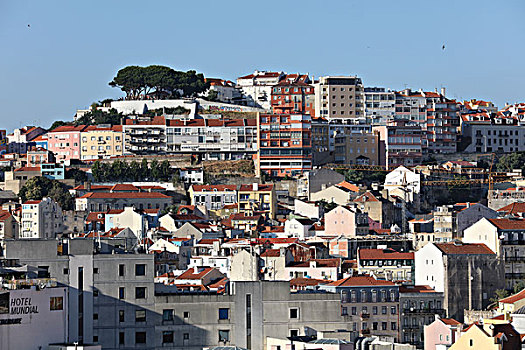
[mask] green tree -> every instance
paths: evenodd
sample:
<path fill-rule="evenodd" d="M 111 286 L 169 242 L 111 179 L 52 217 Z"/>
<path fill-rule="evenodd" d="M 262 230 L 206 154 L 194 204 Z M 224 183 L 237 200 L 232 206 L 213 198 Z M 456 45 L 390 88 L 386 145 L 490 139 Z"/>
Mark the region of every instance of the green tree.
<path fill-rule="evenodd" d="M 132 99 L 134 100 L 139 99 L 141 94 L 145 91 L 145 72 L 143 68 L 139 66 L 128 66 L 119 70 L 114 78 L 109 84 L 110 86 L 119 88 L 126 93 L 127 99 Z"/>
<path fill-rule="evenodd" d="M 181 180 L 180 175 L 178 170 L 177 170 L 173 172 L 172 181 L 173 185 L 176 187 L 180 185 L 181 184 Z"/>
<path fill-rule="evenodd" d="M 107 112 L 95 108 L 90 111 L 86 113 L 81 117 L 76 120 L 75 125 L 96 125 L 103 124 L 120 125 L 123 117 L 122 113 L 120 113 L 115 109 L 111 109 Z"/>
<path fill-rule="evenodd" d="M 514 291 L 514 293 L 518 293 L 524 289 L 525 289 L 525 281 L 521 280 L 515 284 L 513 289 Z"/>
<path fill-rule="evenodd" d="M 103 181 L 104 176 L 106 176 L 103 173 L 102 163 L 101 162 L 97 160 L 92 164 L 91 169 L 94 180 L 97 182 Z"/>
<path fill-rule="evenodd" d="M 209 90 L 207 95 L 206 98 L 207 100 L 212 101 L 217 101 L 218 99 L 218 92 L 214 90 Z"/>
<path fill-rule="evenodd" d="M 28 200 L 40 200 L 46 197 L 50 197 L 60 205 L 62 209 L 67 210 L 73 209 L 73 198 L 64 184 L 56 180 L 52 180 L 46 177 L 35 177 L 28 180 L 22 188 L 20 189 L 19 196 L 24 202 Z"/>
<path fill-rule="evenodd" d="M 147 159 L 143 158 L 141 162 L 140 169 L 141 180 L 148 179 L 150 176 L 150 170 L 148 166 L 148 162 Z"/>
<path fill-rule="evenodd" d="M 71 168 L 66 170 L 65 177 L 68 179 L 74 179 L 76 183 L 81 183 L 87 181 L 88 178 L 86 172 L 76 168 Z"/>
<path fill-rule="evenodd" d="M 151 161 L 150 168 L 150 177 L 151 175 L 152 179 L 157 180 L 161 177 L 159 176 L 161 175 L 159 162 L 155 159 Z"/>
<path fill-rule="evenodd" d="M 490 298 L 490 302 L 495 303 L 504 298 L 510 295 L 509 291 L 508 291 L 504 289 L 499 289 L 495 291 L 495 293 L 494 297 Z"/>
<path fill-rule="evenodd" d="M 318 205 L 322 207 L 324 212 L 326 213 L 330 211 L 338 206 L 337 203 L 332 202 L 328 202 L 324 199 L 317 202 L 315 203 Z"/>
<path fill-rule="evenodd" d="M 73 123 L 69 122 L 68 122 L 57 120 L 51 126 L 49 130 L 53 130 L 61 126 L 67 125 L 71 125 Z"/>
<path fill-rule="evenodd" d="M 507 154 L 501 157 L 498 161 L 496 167 L 498 171 L 502 172 L 511 171 L 517 169 L 525 170 L 525 152 L 515 152 L 513 153 Z"/>
<path fill-rule="evenodd" d="M 171 168 L 170 164 L 168 160 L 165 160 L 161 162 L 159 171 L 160 175 L 159 176 L 160 180 L 164 181 L 168 181 L 170 179 L 171 173 Z"/>
<path fill-rule="evenodd" d="M 140 170 L 140 166 L 139 163 L 134 160 L 129 164 L 129 177 L 135 181 L 139 181 L 141 178 Z"/>
<path fill-rule="evenodd" d="M 129 168 L 126 162 L 125 162 L 121 160 L 115 160 L 111 165 L 110 177 L 109 175 L 110 180 L 114 180 L 118 181 L 128 179 L 129 177 Z"/>

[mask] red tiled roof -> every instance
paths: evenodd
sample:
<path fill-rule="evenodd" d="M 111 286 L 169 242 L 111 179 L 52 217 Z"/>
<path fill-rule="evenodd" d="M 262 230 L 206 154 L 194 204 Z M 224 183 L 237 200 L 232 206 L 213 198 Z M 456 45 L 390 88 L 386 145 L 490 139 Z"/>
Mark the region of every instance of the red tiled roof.
<path fill-rule="evenodd" d="M 504 212 L 508 214 L 512 214 L 525 213 L 525 202 L 515 202 L 513 203 L 508 205 L 497 210 L 499 212 Z"/>
<path fill-rule="evenodd" d="M 456 326 L 461 324 L 462 323 L 452 318 L 440 318 L 440 319 L 444 324 L 452 326 Z"/>
<path fill-rule="evenodd" d="M 171 198 L 168 196 L 160 193 L 154 192 L 115 192 L 111 193 L 105 192 L 89 192 L 79 198 L 107 199 L 114 198 L 130 198 L 128 199 L 137 198 L 144 199 L 151 198 L 149 199 L 160 198 Z"/>
<path fill-rule="evenodd" d="M 29 200 L 23 203 L 24 204 L 38 204 L 42 201 L 40 200 Z"/>
<path fill-rule="evenodd" d="M 124 121 L 124 125 L 166 125 L 166 121 L 164 116 L 156 116 L 151 119 L 152 120 L 146 121 L 138 121 L 134 119 L 127 119 Z"/>
<path fill-rule="evenodd" d="M 395 286 L 394 282 L 383 280 L 377 280 L 370 276 L 352 276 L 329 283 L 328 285 L 333 286 L 337 286 L 341 287 L 348 286 Z"/>
<path fill-rule="evenodd" d="M 427 285 L 417 285 L 413 286 L 411 285 L 408 285 L 404 286 L 400 286 L 399 289 L 400 293 L 430 293 L 437 292 L 429 286 Z"/>
<path fill-rule="evenodd" d="M 339 267 L 340 265 L 340 259 L 336 258 L 331 258 L 333 259 L 312 259 L 308 261 L 300 262 L 294 262 L 290 264 L 290 267 L 310 267 L 310 262 L 315 262 L 317 268 L 330 268 Z"/>
<path fill-rule="evenodd" d="M 379 202 L 379 200 L 369 191 L 368 191 L 363 194 L 355 198 L 354 202 Z"/>
<path fill-rule="evenodd" d="M 491 223 L 495 225 L 498 229 L 505 230 L 525 230 L 525 220 L 511 219 L 488 219 Z"/>
<path fill-rule="evenodd" d="M 139 189 L 135 186 L 131 184 L 116 184 L 112 186 L 110 190 L 111 191 L 115 192 L 116 191 L 138 191 Z"/>
<path fill-rule="evenodd" d="M 12 215 L 9 211 L 1 210 L 0 211 L 0 221 L 4 221 L 8 219 L 8 218 L 12 216 Z"/>
<path fill-rule="evenodd" d="M 103 212 L 90 212 L 87 217 L 86 220 L 86 221 L 90 222 L 91 221 L 99 221 L 104 222 L 105 220 L 105 213 Z M 99 215 L 101 215 L 100 219 L 99 216 Z"/>
<path fill-rule="evenodd" d="M 505 298 L 499 300 L 500 303 L 512 304 L 520 300 L 525 299 L 525 289 L 523 289 L 523 290 L 515 294 Z"/>
<path fill-rule="evenodd" d="M 414 260 L 414 252 L 398 252 L 390 248 L 387 249 L 359 249 L 358 254 L 360 260 L 379 260 L 383 259 L 390 260 Z"/>
<path fill-rule="evenodd" d="M 337 184 L 336 185 L 337 187 L 341 187 L 351 191 L 354 192 L 359 192 L 359 190 L 358 186 L 355 185 L 346 181 L 344 181 Z"/>
<path fill-rule="evenodd" d="M 256 241 L 257 244 L 267 244 L 265 243 L 274 244 L 290 244 L 298 242 L 300 240 L 297 238 L 257 238 Z"/>
<path fill-rule="evenodd" d="M 445 254 L 449 254 L 453 255 L 460 254 L 496 254 L 484 244 L 476 243 L 461 243 L 451 242 L 449 243 L 434 243 L 435 246 Z"/>
<path fill-rule="evenodd" d="M 14 170 L 14 172 L 18 172 L 29 171 L 37 172 L 41 171 L 41 168 L 39 167 L 29 167 L 25 166 L 25 167 L 18 168 Z"/>
<path fill-rule="evenodd" d="M 307 278 L 295 278 L 291 280 L 290 281 L 290 286 L 296 287 L 315 286 L 319 285 L 324 284 L 332 283 L 334 281 L 328 280 L 317 279 Z"/>
<path fill-rule="evenodd" d="M 72 125 L 62 125 L 64 126 L 60 126 L 50 131 L 49 133 L 66 132 L 79 132 L 83 131 L 86 127 L 86 125 L 76 125 L 78 126 Z"/>
<path fill-rule="evenodd" d="M 279 257 L 281 256 L 280 251 L 280 249 L 266 249 L 261 255 L 261 257 Z"/>
<path fill-rule="evenodd" d="M 175 279 L 183 280 L 188 279 L 200 279 L 202 278 L 215 269 L 210 267 L 206 267 L 204 268 L 198 268 L 198 272 L 194 274 L 194 268 L 190 268 L 183 273 Z"/>

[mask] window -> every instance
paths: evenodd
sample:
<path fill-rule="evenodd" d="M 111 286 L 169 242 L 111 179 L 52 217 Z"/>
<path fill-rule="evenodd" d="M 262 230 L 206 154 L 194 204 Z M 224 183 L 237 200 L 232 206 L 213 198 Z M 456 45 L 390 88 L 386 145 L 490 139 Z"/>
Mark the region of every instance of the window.
<path fill-rule="evenodd" d="M 163 331 L 162 336 L 162 340 L 163 344 L 167 344 L 175 342 L 174 341 L 174 332 L 172 331 Z"/>
<path fill-rule="evenodd" d="M 123 287 L 119 287 L 119 299 L 124 299 L 125 297 L 125 288 Z"/>
<path fill-rule="evenodd" d="M 93 273 L 96 274 L 100 273 L 99 272 L 99 269 L 94 267 L 93 269 Z"/>
<path fill-rule="evenodd" d="M 373 311 L 373 315 L 377 315 L 378 314 L 378 310 L 377 306 L 373 306 L 372 313 Z"/>
<path fill-rule="evenodd" d="M 53 311 L 59 310 L 63 310 L 63 297 L 51 297 L 50 300 L 50 310 Z"/>
<path fill-rule="evenodd" d="M 93 320 L 98 320 L 98 313 L 94 313 L 93 316 Z"/>
<path fill-rule="evenodd" d="M 145 299 L 146 297 L 146 287 L 136 287 L 135 290 L 135 298 L 138 299 Z"/>
<path fill-rule="evenodd" d="M 469 340 L 469 345 L 472 347 L 474 344 L 474 340 L 472 339 Z"/>
<path fill-rule="evenodd" d="M 173 309 L 164 309 L 163 312 L 163 321 L 173 321 L 174 319 L 174 314 Z"/>
<path fill-rule="evenodd" d="M 387 314 L 387 307 L 386 306 L 382 306 L 382 314 L 385 315 Z"/>
<path fill-rule="evenodd" d="M 219 342 L 225 343 L 229 342 L 230 338 L 230 331 L 228 330 L 219 330 L 218 332 Z"/>
<path fill-rule="evenodd" d="M 69 269 L 68 268 L 64 268 L 63 270 L 63 274 L 68 274 L 69 273 Z"/>
<path fill-rule="evenodd" d="M 145 344 L 146 342 L 146 332 L 136 332 L 135 335 L 135 343 L 138 344 Z"/>
<path fill-rule="evenodd" d="M 395 315 L 396 313 L 396 307 L 394 306 L 392 307 L 391 308 L 391 315 Z"/>
<path fill-rule="evenodd" d="M 183 336 L 183 340 L 189 340 L 189 333 L 184 333 Z"/>
<path fill-rule="evenodd" d="M 189 318 L 190 316 L 190 312 L 186 311 L 184 312 L 183 313 L 183 317 L 185 318 Z"/>
<path fill-rule="evenodd" d="M 124 276 L 125 274 L 125 265 L 121 264 L 119 264 L 119 276 Z"/>
<path fill-rule="evenodd" d="M 298 337 L 299 333 L 299 330 L 295 329 L 291 329 L 290 332 L 290 337 Z"/>
<path fill-rule="evenodd" d="M 135 275 L 138 276 L 145 276 L 146 272 L 146 265 L 144 264 L 136 264 L 135 267 Z"/>
<path fill-rule="evenodd" d="M 391 330 L 396 330 L 397 326 L 396 327 L 396 322 L 391 322 Z"/>
<path fill-rule="evenodd" d="M 378 330 L 378 322 L 373 322 L 372 325 L 372 329 L 374 330 Z"/>
<path fill-rule="evenodd" d="M 219 320 L 225 320 L 229 319 L 229 309 L 227 308 L 219 308 Z"/>
<path fill-rule="evenodd" d="M 125 322 L 125 315 L 124 310 L 119 310 L 119 322 Z"/>
<path fill-rule="evenodd" d="M 123 332 L 119 332 L 119 345 L 124 345 L 125 343 L 125 333 Z"/>
<path fill-rule="evenodd" d="M 299 317 L 299 309 L 297 308 L 290 308 L 289 311 L 289 318 L 292 319 L 298 319 Z"/>
<path fill-rule="evenodd" d="M 342 307 L 341 314 L 341 315 L 345 316 L 349 314 L 348 313 L 347 307 Z"/>
<path fill-rule="evenodd" d="M 135 322 L 146 322 L 146 311 L 144 310 L 136 310 L 135 313 Z"/>
<path fill-rule="evenodd" d="M 387 330 L 387 322 L 382 322 L 382 330 Z"/>
<path fill-rule="evenodd" d="M 357 313 L 357 308 L 356 307 L 352 307 L 351 310 L 352 315 L 356 315 Z"/>

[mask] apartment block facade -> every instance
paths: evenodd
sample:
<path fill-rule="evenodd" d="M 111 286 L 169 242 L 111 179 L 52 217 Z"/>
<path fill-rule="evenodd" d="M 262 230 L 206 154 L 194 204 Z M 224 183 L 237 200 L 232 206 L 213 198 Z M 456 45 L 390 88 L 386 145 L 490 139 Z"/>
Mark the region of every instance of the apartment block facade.
<path fill-rule="evenodd" d="M 81 159 L 87 161 L 101 159 L 106 159 L 117 156 L 122 156 L 124 147 L 122 128 L 121 124 L 113 126 L 100 124 L 102 125 L 97 125 L 87 126 L 81 133 Z"/>
<path fill-rule="evenodd" d="M 48 133 L 48 150 L 54 153 L 56 160 L 60 162 L 67 162 L 73 160 L 81 160 L 81 133 L 86 129 L 86 125 L 71 126 L 73 125 L 65 125 L 54 129 Z"/>
<path fill-rule="evenodd" d="M 273 177 L 295 176 L 312 169 L 311 121 L 310 115 L 302 114 L 260 114 L 258 118 L 259 151 L 257 156 L 256 167 L 258 173 L 263 173 Z"/>
<path fill-rule="evenodd" d="M 19 238 L 25 239 L 44 238 L 54 238 L 63 231 L 63 220 L 61 207 L 53 199 L 46 197 L 41 200 L 32 200 L 24 202 L 22 206 L 21 219 L 21 226 L 19 232 Z"/>
<path fill-rule="evenodd" d="M 315 88 L 315 116 L 330 119 L 347 119 L 364 118 L 364 88 L 361 79 L 356 76 L 326 76 L 319 78 L 319 81 L 314 84 Z"/>
<path fill-rule="evenodd" d="M 374 125 L 385 125 L 389 122 L 394 120 L 396 112 L 395 106 L 396 102 L 396 95 L 394 91 L 379 87 L 364 87 L 364 111 L 367 121 Z"/>
<path fill-rule="evenodd" d="M 309 80 L 307 76 L 300 76 L 290 79 L 284 79 L 272 88 L 271 101 L 272 112 L 278 114 L 308 114 L 314 117 L 315 113 L 315 96 L 314 87 L 308 84 Z"/>

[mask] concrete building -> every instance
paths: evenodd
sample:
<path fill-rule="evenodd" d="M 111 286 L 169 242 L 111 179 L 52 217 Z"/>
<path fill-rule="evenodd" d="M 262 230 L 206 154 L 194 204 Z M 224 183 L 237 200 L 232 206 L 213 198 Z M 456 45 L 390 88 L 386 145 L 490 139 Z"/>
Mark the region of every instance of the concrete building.
<path fill-rule="evenodd" d="M 424 326 L 424 350 L 437 350 L 444 347 L 448 349 L 460 337 L 463 326 L 461 322 L 451 318 L 436 318 L 435 321 L 428 325 Z"/>
<path fill-rule="evenodd" d="M 339 205 L 346 205 L 353 201 L 357 196 L 359 192 L 359 188 L 358 186 L 345 181 L 341 182 L 321 190 L 317 192 L 311 192 L 309 197 L 311 201 L 319 201 L 323 200 L 329 203 L 335 203 Z"/>
<path fill-rule="evenodd" d="M 178 169 L 179 173 L 180 180 L 185 183 L 190 185 L 193 184 L 203 184 L 204 176 L 204 172 L 203 168 L 192 168 L 188 167 L 186 168 L 182 168 Z"/>
<path fill-rule="evenodd" d="M 501 323 L 485 322 L 483 325 L 479 324 L 473 324 L 463 331 L 462 335 L 450 347 L 451 350 L 461 350 L 470 349 L 475 346 L 477 348 L 485 350 L 517 350 L 521 349 L 521 336 L 508 321 Z"/>
<path fill-rule="evenodd" d="M 164 116 L 157 116 L 146 120 L 127 118 L 123 123 L 122 129 L 124 136 L 124 154 L 137 154 L 141 155 L 146 154 L 164 154 L 166 151 L 166 120 Z"/>
<path fill-rule="evenodd" d="M 304 114 L 260 114 L 257 119 L 257 129 L 259 137 L 259 150 L 256 161 L 256 170 L 257 174 L 265 174 L 274 177 L 296 176 L 312 169 L 311 119 L 310 115 Z"/>
<path fill-rule="evenodd" d="M 426 134 L 420 125 L 416 125 L 410 124 L 404 121 L 395 121 L 387 125 L 373 127 L 373 129 L 379 133 L 379 149 L 381 164 L 389 167 L 404 166 L 411 166 L 421 164 L 423 155 L 426 151 Z"/>
<path fill-rule="evenodd" d="M 262 184 L 254 183 L 250 185 L 240 185 L 237 193 L 238 197 L 237 200 L 238 208 L 238 212 L 247 215 L 263 215 L 274 220 L 276 214 L 277 198 L 273 184 Z"/>
<path fill-rule="evenodd" d="M 403 166 L 400 166 L 387 174 L 385 178 L 384 187 L 390 196 L 396 195 L 402 198 L 406 195 L 405 200 L 409 203 L 415 202 L 416 205 L 419 200 L 419 195 L 421 191 L 421 175 Z"/>
<path fill-rule="evenodd" d="M 383 228 L 388 229 L 397 223 L 399 225 L 402 221 L 402 210 L 395 202 L 393 198 L 387 199 L 383 198 L 382 195 L 374 191 L 368 191 L 356 197 L 353 201 L 361 212 L 368 214 L 369 218 L 382 225 Z"/>
<path fill-rule="evenodd" d="M 321 219 L 324 214 L 322 206 L 318 205 L 313 202 L 309 202 L 298 199 L 294 199 L 294 216 L 297 216 L 309 218 L 315 220 Z"/>
<path fill-rule="evenodd" d="M 424 339 L 425 341 L 424 328 L 431 324 L 435 321 L 436 317 L 442 317 L 446 314 L 443 308 L 443 293 L 437 292 L 428 286 L 400 286 L 399 291 L 399 297 L 401 320 L 401 325 L 403 332 L 402 342 L 414 345 L 418 348 L 424 348 Z"/>
<path fill-rule="evenodd" d="M 61 163 L 68 162 L 72 160 L 81 160 L 81 133 L 86 129 L 86 125 L 80 125 L 76 126 L 70 125 L 63 125 L 48 132 L 48 150 L 54 153 L 56 160 Z"/>
<path fill-rule="evenodd" d="M 364 114 L 367 120 L 368 120 L 374 125 L 385 125 L 394 119 L 395 115 L 395 92 L 381 87 L 364 87 Z"/>
<path fill-rule="evenodd" d="M 213 211 L 222 209 L 225 205 L 236 204 L 238 199 L 237 190 L 237 185 L 192 185 L 188 191 L 191 202 L 192 205 L 203 206 L 208 210 Z"/>
<path fill-rule="evenodd" d="M 40 127 L 32 127 L 28 126 L 23 128 L 15 129 L 12 134 L 4 135 L 4 139 L 6 139 L 7 145 L 7 153 L 26 154 L 28 149 L 37 145 L 36 144 L 35 140 L 37 137 L 46 133 L 46 130 Z"/>
<path fill-rule="evenodd" d="M 500 258 L 485 244 L 453 242 L 454 243 L 429 243 L 415 253 L 415 285 L 428 285 L 436 291 L 444 293 L 444 307 L 447 311 L 447 317 L 451 317 L 463 321 L 463 309 L 483 309 L 491 302 L 489 300 L 496 290 L 504 287 L 504 281 L 501 277 L 504 273 L 504 265 Z"/>
<path fill-rule="evenodd" d="M 257 151 L 257 131 L 256 120 L 252 119 L 195 119 L 191 120 L 181 119 L 170 119 L 166 121 L 166 152 L 178 154 L 188 154 L 197 155 L 204 160 L 227 160 L 250 159 Z"/>
<path fill-rule="evenodd" d="M 27 150 L 27 167 L 38 167 L 45 163 L 54 163 L 55 159 L 54 154 L 46 149 L 34 146 Z"/>
<path fill-rule="evenodd" d="M 121 156 L 123 153 L 124 146 L 122 128 L 121 124 L 112 126 L 110 125 L 101 124 L 99 125 L 91 125 L 86 127 L 81 133 L 81 159 L 86 161 L 100 159 L 107 159 L 112 157 Z"/>
<path fill-rule="evenodd" d="M 367 274 L 379 279 L 391 281 L 401 281 L 407 283 L 413 283 L 414 279 L 414 252 L 399 252 L 392 249 L 358 249 L 357 256 L 357 269 L 359 274 Z"/>
<path fill-rule="evenodd" d="M 63 233 L 63 227 L 62 208 L 53 199 L 46 197 L 41 200 L 32 200 L 24 202 L 22 206 L 21 216 L 21 221 L 18 238 L 24 239 L 45 238 L 56 238 L 58 234 Z"/>
<path fill-rule="evenodd" d="M 498 210 L 506 206 L 510 205 L 514 203 L 525 203 L 525 187 L 516 186 L 516 187 L 509 188 L 502 190 L 496 189 L 489 191 L 488 196 L 488 207 L 494 210 Z"/>
<path fill-rule="evenodd" d="M 453 205 L 447 205 L 439 206 L 433 211 L 434 223 L 434 231 L 437 233 L 449 233 L 451 238 L 461 238 L 465 229 L 469 227 L 483 218 L 494 219 L 498 217 L 498 213 L 491 209 L 480 203 L 468 203 L 457 203 Z"/>
<path fill-rule="evenodd" d="M 342 299 L 341 312 L 352 331 L 352 342 L 356 337 L 381 336 L 390 336 L 396 341 L 401 337 L 399 302 L 399 287 L 390 281 L 377 280 L 368 276 L 356 276 L 345 278 L 337 281 L 319 286 L 319 290 L 324 290 L 340 294 Z"/>
<path fill-rule="evenodd" d="M 351 134 L 339 134 L 335 136 L 334 162 L 339 164 L 352 165 L 380 165 L 380 153 L 379 132 L 356 132 Z"/>
<path fill-rule="evenodd" d="M 494 252 L 503 260 L 505 267 L 505 280 L 507 289 L 512 289 L 516 283 L 525 280 L 525 220 L 513 219 L 491 219 L 483 218 L 465 230 L 463 241 L 467 243 L 477 243 L 484 244 Z"/>
<path fill-rule="evenodd" d="M 234 82 L 216 78 L 205 78 L 205 82 L 209 84 L 209 89 L 202 96 L 207 96 L 211 90 L 217 93 L 217 101 L 228 103 L 240 103 L 242 100 L 242 95 L 240 89 L 236 87 Z"/>
<path fill-rule="evenodd" d="M 278 114 L 308 114 L 314 117 L 315 113 L 315 94 L 313 86 L 309 85 L 310 81 L 308 75 L 300 75 L 296 74 L 290 77 L 292 75 L 287 75 L 278 83 L 272 88 L 271 99 L 271 104 L 272 112 Z"/>
<path fill-rule="evenodd" d="M 319 78 L 319 81 L 314 84 L 315 88 L 315 116 L 330 119 L 347 119 L 364 118 L 364 89 L 361 79 L 356 76 L 325 76 Z"/>
<path fill-rule="evenodd" d="M 309 200 L 311 200 L 310 195 L 325 189 L 333 185 L 339 184 L 345 180 L 345 176 L 333 170 L 329 169 L 322 168 L 309 171 L 302 174 L 297 180 L 297 197 L 305 197 Z"/>
<path fill-rule="evenodd" d="M 89 192 L 84 195 L 75 199 L 75 209 L 81 211 L 104 211 L 112 209 L 122 209 L 126 207 L 133 207 L 136 209 L 165 209 L 172 204 L 172 197 L 156 192 Z"/>
<path fill-rule="evenodd" d="M 341 235 L 347 237 L 353 237 L 368 234 L 369 230 L 368 221 L 368 215 L 361 213 L 356 209 L 340 205 L 325 214 L 325 234 L 329 236 L 337 236 Z"/>
<path fill-rule="evenodd" d="M 327 164 L 333 162 L 333 155 L 330 151 L 330 126 L 326 118 L 318 117 L 312 117 L 311 131 L 312 149 L 312 160 L 314 166 Z"/>
<path fill-rule="evenodd" d="M 8 278 L 10 283 L 0 286 L 0 349 L 48 349 L 48 345 L 68 342 L 68 329 L 70 325 L 68 305 L 68 297 L 67 288 L 58 286 L 49 282 L 47 287 L 40 289 L 38 282 L 45 285 L 46 281 L 37 279 L 30 281 Z"/>
<path fill-rule="evenodd" d="M 252 74 L 251 74 L 237 78 L 237 87 L 241 90 L 244 99 L 243 104 L 250 106 L 263 108 L 270 111 L 271 105 L 271 101 L 272 87 L 279 83 L 285 75 L 283 72 L 277 72 L 259 71 L 257 70 Z"/>

